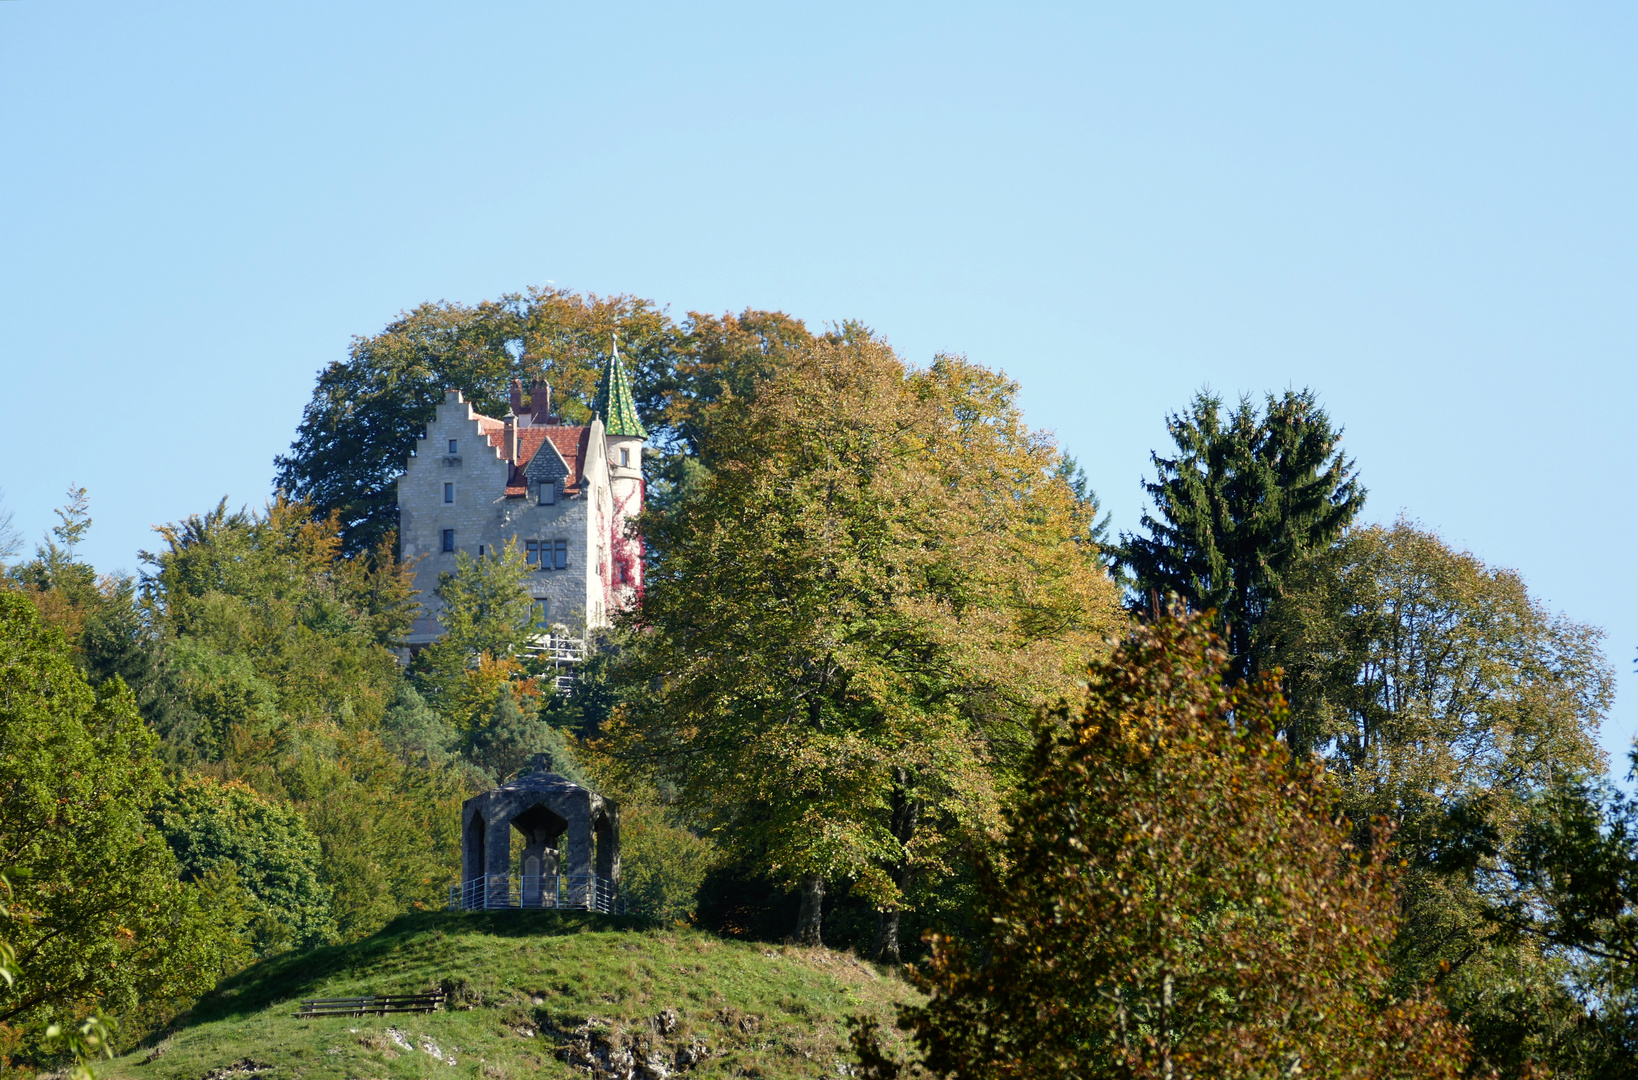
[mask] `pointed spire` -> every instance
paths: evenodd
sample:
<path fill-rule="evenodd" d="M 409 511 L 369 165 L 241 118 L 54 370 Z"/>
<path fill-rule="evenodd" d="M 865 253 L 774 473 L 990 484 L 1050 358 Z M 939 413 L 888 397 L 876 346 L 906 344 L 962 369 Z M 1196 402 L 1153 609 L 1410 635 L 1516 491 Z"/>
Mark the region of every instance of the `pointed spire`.
<path fill-rule="evenodd" d="M 630 384 L 618 351 L 618 339 L 616 333 L 612 350 L 600 382 L 596 403 L 597 413 L 603 418 L 606 434 L 646 439 L 648 434 L 639 417 Z"/>

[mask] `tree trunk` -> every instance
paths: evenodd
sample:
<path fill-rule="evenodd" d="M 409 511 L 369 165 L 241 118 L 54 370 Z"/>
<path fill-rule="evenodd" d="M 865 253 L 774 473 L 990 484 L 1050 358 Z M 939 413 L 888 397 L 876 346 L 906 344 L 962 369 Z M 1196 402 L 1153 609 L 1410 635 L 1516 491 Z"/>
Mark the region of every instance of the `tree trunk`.
<path fill-rule="evenodd" d="M 896 781 L 891 804 L 891 831 L 900 848 L 900 857 L 889 869 L 889 874 L 901 897 L 908 887 L 912 871 L 908 856 L 908 849 L 919 821 L 920 802 L 911 797 L 909 786 L 909 774 L 900 768 L 896 773 Z M 872 950 L 872 957 L 877 963 L 897 964 L 901 962 L 899 937 L 900 909 L 897 904 L 891 908 L 878 911 L 878 928 Z"/>
<path fill-rule="evenodd" d="M 878 911 L 878 926 L 872 949 L 872 957 L 877 963 L 896 964 L 901 963 L 899 939 L 900 909 L 894 909 Z"/>
<path fill-rule="evenodd" d="M 816 875 L 803 877 L 801 885 L 801 903 L 795 937 L 798 945 L 817 946 L 821 944 L 822 910 L 824 895 L 824 879 Z"/>

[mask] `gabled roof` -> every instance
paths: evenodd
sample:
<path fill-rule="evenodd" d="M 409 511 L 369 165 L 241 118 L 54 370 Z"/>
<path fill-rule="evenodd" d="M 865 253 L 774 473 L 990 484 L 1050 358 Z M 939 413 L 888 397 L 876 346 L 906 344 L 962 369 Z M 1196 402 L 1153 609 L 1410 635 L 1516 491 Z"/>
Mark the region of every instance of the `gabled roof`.
<path fill-rule="evenodd" d="M 543 437 L 534 453 L 527 460 L 527 464 L 522 470 L 523 476 L 532 484 L 555 482 L 563 479 L 571 475 L 569 467 L 562 454 L 551 440 Z M 520 440 L 520 459 L 522 456 Z"/>
<path fill-rule="evenodd" d="M 518 428 L 518 459 L 510 473 L 505 494 L 509 497 L 525 497 L 529 486 L 549 480 L 562 480 L 564 496 L 579 494 L 584 462 L 590 435 L 590 427 L 553 425 Z M 541 475 L 537 480 L 535 470 L 542 474 L 555 472 L 560 467 L 563 471 L 554 476 Z"/>
<path fill-rule="evenodd" d="M 606 435 L 646 439 L 649 434 L 639 418 L 630 384 L 618 351 L 618 343 L 616 338 L 601 379 L 596 402 L 597 413 L 603 418 Z"/>

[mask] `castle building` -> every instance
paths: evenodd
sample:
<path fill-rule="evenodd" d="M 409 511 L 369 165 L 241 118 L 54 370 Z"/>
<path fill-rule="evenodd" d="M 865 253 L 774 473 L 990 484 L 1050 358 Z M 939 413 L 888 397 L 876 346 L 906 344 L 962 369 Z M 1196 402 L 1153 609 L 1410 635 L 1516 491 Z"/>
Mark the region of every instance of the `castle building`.
<path fill-rule="evenodd" d="M 512 380 L 509 414 L 499 419 L 481 415 L 456 390 L 448 390 L 397 484 L 402 559 L 417 560 L 415 585 L 422 612 L 405 639 L 412 649 L 433 641 L 442 632 L 437 618 L 442 605 L 435 593 L 441 574 L 455 571 L 457 551 L 488 558 L 514 541 L 529 566 L 527 584 L 542 633 L 560 625 L 574 635 L 608 625 L 611 615 L 633 604 L 642 589 L 642 542 L 627 529 L 644 504 L 642 452 L 646 436 L 616 344 L 602 373 L 594 416 L 589 425 L 568 425 L 552 411 L 550 385 L 536 381 L 526 402 L 521 381 Z"/>

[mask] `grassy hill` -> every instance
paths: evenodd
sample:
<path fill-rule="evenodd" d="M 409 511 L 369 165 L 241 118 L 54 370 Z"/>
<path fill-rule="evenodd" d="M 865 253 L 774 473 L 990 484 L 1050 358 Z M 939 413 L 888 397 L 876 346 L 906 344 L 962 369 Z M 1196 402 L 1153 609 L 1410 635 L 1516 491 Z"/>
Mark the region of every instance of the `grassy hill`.
<path fill-rule="evenodd" d="M 693 930 L 659 928 L 636 919 L 575 913 L 510 911 L 490 913 L 427 913 L 403 917 L 365 941 L 267 960 L 223 984 L 164 1040 L 100 1067 L 98 1075 L 123 1080 L 329 1080 L 384 1080 L 395 1077 L 502 1080 L 538 1075 L 659 1078 L 663 1076 L 838 1077 L 850 1062 L 845 1017 L 862 1011 L 891 1020 L 893 1004 L 915 995 L 897 976 L 843 953 L 731 941 Z M 293 1015 L 301 998 L 422 992 L 442 986 L 451 996 L 445 1011 L 432 1014 L 298 1020 Z"/>

